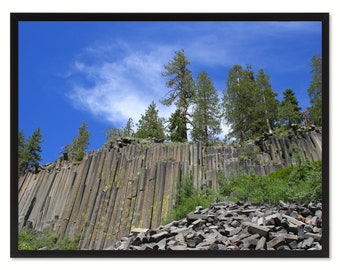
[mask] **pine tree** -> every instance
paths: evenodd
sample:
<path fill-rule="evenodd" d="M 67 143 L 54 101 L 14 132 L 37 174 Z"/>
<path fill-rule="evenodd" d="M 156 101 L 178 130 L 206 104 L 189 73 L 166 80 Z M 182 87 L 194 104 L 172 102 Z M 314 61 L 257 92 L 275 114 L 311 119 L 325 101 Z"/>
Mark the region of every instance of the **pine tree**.
<path fill-rule="evenodd" d="M 308 89 L 308 94 L 310 98 L 311 107 L 307 107 L 310 115 L 310 119 L 314 124 L 318 126 L 322 126 L 322 60 L 320 56 L 315 54 L 312 58 L 310 65 L 311 66 L 312 80 L 309 88 Z"/>
<path fill-rule="evenodd" d="M 131 137 L 129 136 L 134 136 L 134 132 L 133 129 L 134 125 L 133 120 L 132 118 L 129 118 L 126 124 L 126 125 L 123 130 L 123 135 L 126 136 Z"/>
<path fill-rule="evenodd" d="M 70 145 L 70 150 L 71 152 L 75 157 L 78 161 L 82 160 L 85 154 L 86 149 L 88 148 L 89 142 L 90 133 L 87 128 L 88 128 L 87 123 L 84 121 L 78 129 L 78 135 L 74 138 L 71 147 Z"/>
<path fill-rule="evenodd" d="M 270 134 L 274 133 L 273 132 L 274 126 L 277 121 L 278 117 L 278 112 L 279 102 L 276 98 L 277 94 L 273 91 L 271 86 L 269 82 L 269 75 L 265 74 L 263 69 L 260 69 L 257 75 L 255 80 L 257 89 L 255 92 L 259 95 L 259 99 L 257 103 L 254 104 L 256 108 L 255 111 L 257 115 L 258 123 L 254 130 L 254 135 L 256 136 L 260 135 L 266 131 Z"/>
<path fill-rule="evenodd" d="M 241 142 L 250 139 L 254 137 L 253 128 L 257 120 L 257 114 L 254 113 L 254 106 L 259 100 L 259 95 L 256 91 L 256 86 L 253 72 L 248 64 L 246 71 L 239 65 L 235 65 L 228 71 L 228 78 L 226 84 L 227 89 L 223 93 L 223 103 L 224 117 L 231 130 L 229 136 L 236 139 Z"/>
<path fill-rule="evenodd" d="M 217 134 L 221 133 L 220 120 L 221 115 L 220 110 L 219 98 L 216 90 L 214 87 L 213 83 L 204 70 L 198 76 L 196 86 L 196 91 L 194 99 L 195 106 L 194 107 L 194 111 L 192 115 L 192 120 L 193 128 L 191 134 L 192 139 L 202 141 L 208 146 L 209 141 L 213 140 Z"/>
<path fill-rule="evenodd" d="M 39 165 L 39 161 L 43 160 L 42 159 L 41 155 L 38 153 L 42 153 L 42 149 L 40 145 L 43 141 L 40 129 L 38 127 L 28 139 L 25 138 L 24 132 L 23 130 L 19 131 L 18 136 L 18 173 L 20 174 L 26 169 L 30 166 L 37 165 Z"/>
<path fill-rule="evenodd" d="M 194 94 L 194 90 L 193 83 L 192 72 L 188 68 L 190 62 L 186 57 L 184 53 L 185 50 L 175 51 L 175 55 L 172 61 L 171 60 L 168 64 L 164 66 L 165 70 L 161 75 L 169 78 L 165 85 L 170 89 L 168 97 L 161 101 L 163 105 L 171 106 L 174 102 L 180 112 L 178 116 L 182 119 L 176 122 L 181 122 L 180 126 L 184 129 L 180 133 L 183 137 L 179 139 L 182 141 L 187 141 L 187 123 L 188 109 L 192 102 L 192 98 Z"/>
<path fill-rule="evenodd" d="M 137 124 L 137 130 L 135 136 L 138 138 L 149 138 L 149 137 L 161 139 L 161 138 L 165 138 L 163 123 L 163 119 L 158 116 L 158 111 L 156 108 L 156 104 L 153 100 L 151 104 L 150 104 L 145 112 L 145 114 L 141 116 L 141 118 Z"/>
<path fill-rule="evenodd" d="M 33 132 L 32 136 L 27 139 L 26 154 L 27 152 L 29 164 L 30 163 L 33 164 L 40 163 L 38 162 L 42 160 L 42 158 L 39 153 L 43 152 L 42 151 L 42 149 L 40 145 L 43 141 L 41 133 L 40 128 L 38 128 Z"/>
<path fill-rule="evenodd" d="M 19 174 L 23 172 L 27 167 L 29 161 L 28 160 L 28 156 L 26 151 L 27 147 L 25 136 L 23 130 L 20 130 L 18 134 L 18 172 Z"/>
<path fill-rule="evenodd" d="M 284 127 L 289 127 L 293 124 L 297 124 L 301 123 L 302 120 L 301 109 L 298 104 L 298 101 L 293 90 L 288 88 L 283 93 L 284 97 L 279 107 L 279 117 L 280 125 Z"/>
<path fill-rule="evenodd" d="M 178 109 L 173 113 L 172 113 L 169 119 L 169 123 L 167 129 L 168 127 L 169 139 L 173 142 L 186 142 L 187 140 L 186 141 L 187 128 L 186 123 L 181 116 L 181 113 L 179 109 Z"/>

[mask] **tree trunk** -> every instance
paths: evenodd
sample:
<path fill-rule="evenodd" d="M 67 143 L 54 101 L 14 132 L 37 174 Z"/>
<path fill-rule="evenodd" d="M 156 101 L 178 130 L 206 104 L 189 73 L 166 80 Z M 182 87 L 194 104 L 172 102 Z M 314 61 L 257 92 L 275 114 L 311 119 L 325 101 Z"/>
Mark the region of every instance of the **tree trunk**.
<path fill-rule="evenodd" d="M 270 122 L 270 121 L 267 117 L 266 120 L 267 125 L 269 133 L 270 134 L 274 133 L 273 132 Z"/>
<path fill-rule="evenodd" d="M 205 125 L 204 130 L 204 142 L 207 147 L 209 142 L 208 133 L 208 129 L 207 125 Z"/>
<path fill-rule="evenodd" d="M 181 97 L 180 106 L 180 111 L 182 120 L 184 124 L 185 130 L 182 134 L 182 140 L 186 142 L 187 140 L 188 142 L 187 131 L 187 118 L 186 120 L 187 112 L 186 99 L 185 95 L 185 91 L 183 90 L 182 89 L 180 99 Z"/>

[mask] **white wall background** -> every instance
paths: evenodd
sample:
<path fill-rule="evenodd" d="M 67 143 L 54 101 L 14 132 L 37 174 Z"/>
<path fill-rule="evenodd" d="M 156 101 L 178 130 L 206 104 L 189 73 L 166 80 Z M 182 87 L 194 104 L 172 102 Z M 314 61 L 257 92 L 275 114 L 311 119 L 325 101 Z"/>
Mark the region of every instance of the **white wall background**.
<path fill-rule="evenodd" d="M 339 197 L 337 193 L 340 189 L 338 174 L 336 170 L 336 154 L 339 150 L 339 130 L 335 129 L 336 125 L 335 120 L 338 113 L 339 92 L 339 75 L 335 75 L 335 63 L 339 64 L 339 39 L 340 15 L 338 1 L 330 0 L 317 1 L 313 0 L 303 0 L 299 1 L 293 0 L 278 1 L 268 0 L 246 0 L 230 1 L 213 0 L 209 1 L 197 0 L 171 0 L 167 1 L 141 0 L 108 1 L 102 0 L 91 1 L 87 0 L 60 0 L 56 1 L 32 0 L 1 0 L 0 5 L 0 26 L 1 40 L 0 44 L 1 86 L 0 94 L 1 122 L 1 147 L 1 186 L 0 190 L 1 206 L 1 213 L 0 230 L 1 234 L 0 249 L 0 260 L 2 269 L 45 269 L 57 267 L 61 269 L 98 269 L 98 267 L 120 269 L 150 269 L 162 267 L 170 267 L 174 269 L 178 266 L 182 269 L 273 269 L 335 269 L 340 266 L 339 249 L 340 232 L 335 224 L 340 224 L 338 213 Z M 330 12 L 330 152 L 330 217 L 330 259 L 240 259 L 217 258 L 188 259 L 160 258 L 100 259 L 11 259 L 9 250 L 10 242 L 9 234 L 10 226 L 10 175 L 9 171 L 10 165 L 10 151 L 9 147 L 10 135 L 10 69 L 10 12 Z"/>

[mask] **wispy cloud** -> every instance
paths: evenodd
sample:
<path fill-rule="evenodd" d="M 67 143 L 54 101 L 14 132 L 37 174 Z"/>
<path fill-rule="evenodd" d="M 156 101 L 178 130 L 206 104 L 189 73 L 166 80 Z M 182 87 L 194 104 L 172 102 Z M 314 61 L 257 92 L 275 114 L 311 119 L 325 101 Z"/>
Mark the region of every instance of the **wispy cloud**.
<path fill-rule="evenodd" d="M 131 116 L 136 123 L 145 110 L 152 101 L 157 102 L 161 117 L 168 118 L 174 109 L 162 106 L 159 101 L 165 97 L 168 90 L 165 85 L 165 79 L 161 75 L 165 64 L 171 60 L 175 50 L 184 49 L 187 56 L 198 73 L 209 68 L 214 71 L 218 68 L 221 75 L 216 76 L 212 79 L 220 82 L 226 80 L 227 72 L 230 67 L 235 64 L 251 64 L 256 68 L 270 69 L 270 73 L 290 71 L 301 69 L 306 64 L 301 62 L 301 55 L 294 55 L 295 52 L 301 54 L 301 49 L 290 48 L 293 35 L 301 39 L 301 33 L 308 33 L 321 31 L 315 23 L 295 22 L 246 22 L 234 24 L 222 23 L 198 23 L 191 23 L 155 24 L 137 28 L 128 28 L 135 30 L 124 35 L 116 36 L 109 40 L 97 40 L 77 55 L 72 67 L 71 76 L 68 77 L 73 86 L 68 95 L 74 106 L 89 112 L 99 118 L 114 124 L 118 123 L 122 124 Z"/>
<path fill-rule="evenodd" d="M 113 47 L 111 48 L 102 46 L 97 48 L 92 47 L 84 50 L 81 57 L 74 62 L 73 67 L 74 78 L 72 90 L 67 94 L 69 98 L 76 107 L 87 111 L 101 119 L 108 121 L 114 124 L 125 122 L 130 116 L 136 122 L 145 111 L 147 107 L 153 100 L 158 104 L 160 99 L 164 98 L 166 91 L 165 82 L 161 75 L 165 61 L 165 50 L 170 52 L 169 48 L 159 48 L 156 50 L 146 52 L 140 51 L 132 51 L 128 50 L 118 56 Z M 105 60 L 94 63 L 86 63 L 87 59 L 94 56 L 100 57 Z M 170 110 L 163 107 L 159 114 L 164 117 L 169 117 Z M 106 56 L 111 54 L 111 60 Z"/>

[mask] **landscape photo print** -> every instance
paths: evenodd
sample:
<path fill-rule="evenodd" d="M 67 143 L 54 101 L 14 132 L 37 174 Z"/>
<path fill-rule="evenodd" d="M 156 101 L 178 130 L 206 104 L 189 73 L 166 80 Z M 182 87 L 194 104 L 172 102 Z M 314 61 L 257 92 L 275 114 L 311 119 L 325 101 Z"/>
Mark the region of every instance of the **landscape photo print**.
<path fill-rule="evenodd" d="M 11 257 L 329 257 L 329 133 L 329 13 L 66 13 L 11 13 L 11 139 L 11 215 Z"/>

